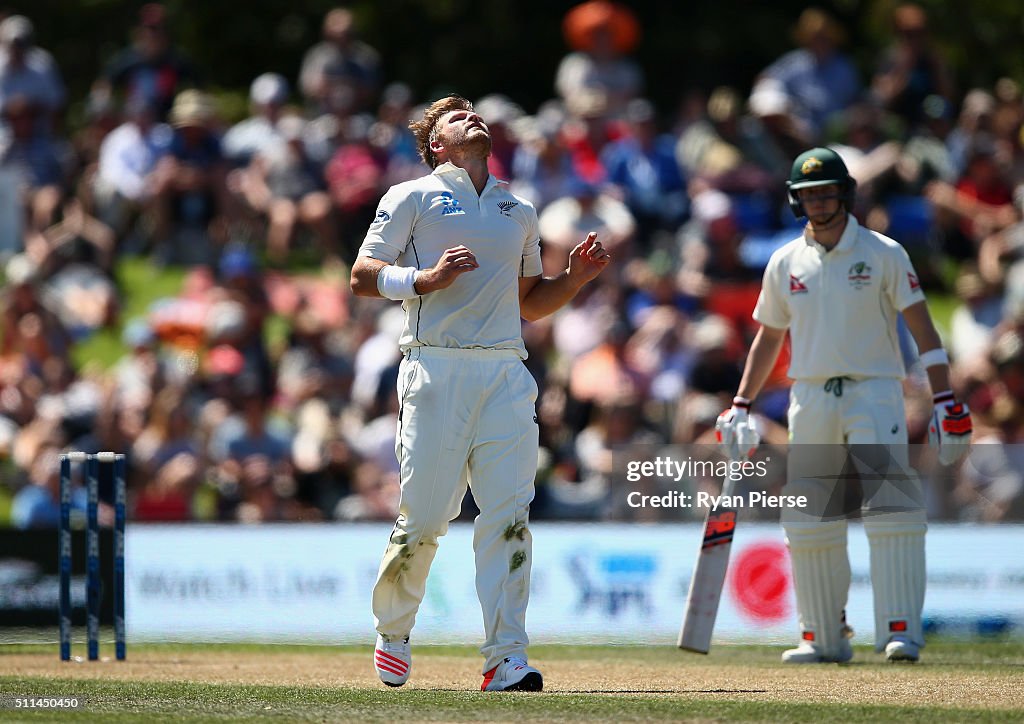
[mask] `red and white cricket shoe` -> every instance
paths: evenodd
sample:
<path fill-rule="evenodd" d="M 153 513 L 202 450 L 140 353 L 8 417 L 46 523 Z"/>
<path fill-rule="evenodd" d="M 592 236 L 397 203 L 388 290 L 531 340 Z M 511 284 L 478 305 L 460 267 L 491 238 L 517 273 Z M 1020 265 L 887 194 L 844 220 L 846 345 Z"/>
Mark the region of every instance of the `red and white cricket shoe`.
<path fill-rule="evenodd" d="M 411 649 L 408 636 L 397 640 L 392 640 L 378 634 L 375 647 L 374 660 L 375 669 L 381 681 L 388 686 L 395 687 L 401 686 L 409 679 L 412 664 Z"/>
<path fill-rule="evenodd" d="M 543 687 L 543 679 L 541 673 L 536 669 L 528 665 L 525 659 L 518 657 L 508 657 L 501 663 L 484 674 L 484 680 L 481 687 L 481 691 L 541 691 Z"/>

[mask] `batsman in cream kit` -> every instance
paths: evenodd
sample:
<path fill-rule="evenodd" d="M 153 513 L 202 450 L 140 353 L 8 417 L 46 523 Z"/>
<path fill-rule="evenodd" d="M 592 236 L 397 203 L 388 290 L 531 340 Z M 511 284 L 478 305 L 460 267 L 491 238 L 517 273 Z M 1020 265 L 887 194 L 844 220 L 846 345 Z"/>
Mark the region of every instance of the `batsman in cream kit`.
<path fill-rule="evenodd" d="M 761 439 L 749 410 L 773 366 L 788 333 L 791 341 L 788 481 L 782 493 L 807 497 L 808 510 L 783 509 L 782 523 L 790 553 L 801 635 L 800 645 L 783 653 L 784 663 L 846 662 L 853 656 L 845 610 L 851 578 L 847 549 L 847 516 L 829 513 L 846 464 L 855 463 L 863 490 L 862 518 L 869 544 L 875 625 L 875 648 L 890 661 L 917 661 L 923 646 L 922 615 L 925 591 L 925 508 L 921 481 L 909 467 L 902 381 L 906 374 L 897 335 L 897 317 L 900 312 L 919 350 L 935 400 L 928 434 L 942 465 L 950 465 L 966 452 L 972 433 L 968 407 L 957 401 L 950 387 L 949 360 L 933 325 L 919 281 L 906 252 L 897 241 L 862 227 L 851 213 L 857 187 L 839 154 L 828 148 L 811 148 L 793 161 L 787 187 L 793 213 L 808 220 L 802 235 L 777 250 L 769 260 L 753 316 L 761 325 L 752 343 L 736 398 L 715 424 L 720 441 L 733 460 L 752 456 Z"/>

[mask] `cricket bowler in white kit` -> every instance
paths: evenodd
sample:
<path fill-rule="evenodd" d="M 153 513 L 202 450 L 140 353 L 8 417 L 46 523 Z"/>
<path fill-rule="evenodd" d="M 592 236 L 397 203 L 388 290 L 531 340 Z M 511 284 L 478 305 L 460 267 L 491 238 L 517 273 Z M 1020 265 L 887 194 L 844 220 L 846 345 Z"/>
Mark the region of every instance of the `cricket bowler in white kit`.
<path fill-rule="evenodd" d="M 373 661 L 380 679 L 389 686 L 402 686 L 411 673 L 410 635 L 439 539 L 458 514 L 468 483 L 480 510 L 474 526 L 476 584 L 484 618 L 484 691 L 543 689 L 541 672 L 527 664 L 525 619 L 533 554 L 528 515 L 532 499 L 539 442 L 535 403 L 539 388 L 523 363 L 527 355 L 521 333 L 521 319 L 536 320 L 559 309 L 611 261 L 593 232 L 571 252 L 567 270 L 555 278 L 543 278 L 537 215 L 533 206 L 486 170 L 491 143 L 488 127 L 465 98 L 450 96 L 434 103 L 411 125 L 422 156 L 434 173 L 393 187 L 383 197 L 352 269 L 352 289 L 357 295 L 402 300 L 407 319 L 399 342 L 403 355 L 398 380 L 400 407 L 396 446 L 401 472 L 400 512 L 381 563 L 371 602 L 378 634 Z"/>
<path fill-rule="evenodd" d="M 967 406 L 956 401 L 950 387 L 948 359 L 929 314 L 918 280 L 907 253 L 896 241 L 862 227 L 850 213 L 856 185 L 838 154 L 827 148 L 813 148 L 795 158 L 787 185 L 794 214 L 809 220 L 803 234 L 774 253 L 765 270 L 762 289 L 753 316 L 761 325 L 751 347 L 733 406 L 718 418 L 719 439 L 733 458 L 752 454 L 760 439 L 748 410 L 773 366 L 788 330 L 791 340 L 789 431 L 793 445 L 854 446 L 884 450 L 902 473 L 897 484 L 864 476 L 863 524 L 869 540 L 875 616 L 875 647 L 891 661 L 917 661 L 924 642 L 921 620 L 925 589 L 925 514 L 920 480 L 909 472 L 906 457 L 907 432 L 901 381 L 906 376 L 897 338 L 897 314 L 901 312 L 918 347 L 935 397 L 929 435 L 943 465 L 953 464 L 968 448 L 972 424 Z M 802 475 L 791 453 L 786 494 L 806 495 L 810 503 L 805 514 L 784 512 L 782 521 L 791 558 L 802 642 L 782 655 L 788 663 L 847 662 L 852 656 L 844 613 L 850 582 L 846 517 L 823 515 L 835 488 L 835 476 Z"/>

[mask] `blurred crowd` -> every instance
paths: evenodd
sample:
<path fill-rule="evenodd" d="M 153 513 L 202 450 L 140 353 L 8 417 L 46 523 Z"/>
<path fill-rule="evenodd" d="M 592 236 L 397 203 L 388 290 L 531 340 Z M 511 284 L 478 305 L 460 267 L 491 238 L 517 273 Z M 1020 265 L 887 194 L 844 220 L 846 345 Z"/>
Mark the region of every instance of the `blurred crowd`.
<path fill-rule="evenodd" d="M 398 304 L 351 297 L 346 274 L 384 190 L 426 172 L 406 124 L 430 101 L 384 73 L 378 51 L 360 39 L 354 13 L 339 7 L 324 15 L 321 41 L 309 49 L 293 77 L 254 72 L 246 119 L 226 119 L 204 84 L 210 69 L 196 67 L 175 43 L 165 6 L 143 6 L 128 46 L 110 58 L 88 93 L 81 127 L 67 127 L 69 102 L 59 67 L 27 17 L 15 15 L 0 21 L 0 258 L 5 275 L 0 300 L 0 492 L 15 526 L 55 525 L 58 455 L 65 450 L 127 452 L 132 518 L 139 521 L 393 520 L 400 491 L 395 453 Z M 874 67 L 858 67 L 848 53 L 844 28 L 825 11 L 810 7 L 794 20 L 793 47 L 741 87 L 681 88 L 677 107 L 656 107 L 644 93 L 651 74 L 634 57 L 643 31 L 628 7 L 592 0 L 570 9 L 562 27 L 568 49 L 552 80 L 552 98 L 529 112 L 497 91 L 475 101 L 493 136 L 492 171 L 538 207 L 546 274 L 558 273 L 570 248 L 594 229 L 614 256 L 613 267 L 552 318 L 523 326 L 537 382 L 542 447 L 533 519 L 675 519 L 686 512 L 630 509 L 623 502 L 632 486 L 616 473 L 616 456 L 654 457 L 664 446 L 711 442 L 714 420 L 734 394 L 753 327 L 750 316 L 769 254 L 800 232 L 783 192 L 792 157 L 814 144 L 836 148 L 859 183 L 856 217 L 905 244 L 931 297 L 955 305 L 945 334 L 958 394 L 973 408 L 976 440 L 994 453 L 967 460 L 953 481 L 929 491 L 934 518 L 999 521 L 1024 515 L 1024 171 L 1024 104 L 1019 83 L 1004 77 L 985 87 L 958 88 L 921 7 L 909 3 L 895 9 L 889 46 L 876 48 Z M 185 273 L 181 293 L 128 320 L 116 269 L 129 256 Z M 766 441 L 784 444 L 788 387 L 784 354 L 755 408 Z M 908 340 L 906 390 L 911 441 L 923 442 L 931 403 L 927 382 Z M 126 353 L 110 369 L 71 357 L 76 345 L 103 330 L 118 330 Z"/>

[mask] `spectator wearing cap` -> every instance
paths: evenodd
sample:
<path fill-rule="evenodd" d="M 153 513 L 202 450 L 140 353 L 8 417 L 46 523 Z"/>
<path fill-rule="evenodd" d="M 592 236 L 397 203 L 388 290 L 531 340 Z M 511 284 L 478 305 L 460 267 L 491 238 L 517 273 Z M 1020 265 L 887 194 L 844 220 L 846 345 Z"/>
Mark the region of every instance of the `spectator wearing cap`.
<path fill-rule="evenodd" d="M 253 80 L 250 89 L 249 99 L 250 105 L 250 116 L 230 128 L 223 137 L 223 150 L 226 157 L 234 166 L 243 166 L 249 163 L 256 154 L 268 150 L 273 146 L 283 143 L 277 124 L 290 93 L 289 85 L 285 77 L 277 73 L 264 73 Z"/>
<path fill-rule="evenodd" d="M 602 162 L 607 171 L 609 183 L 615 186 L 637 221 L 639 245 L 643 248 L 651 248 L 651 234 L 657 231 L 674 232 L 687 215 L 688 207 L 685 180 L 675 156 L 675 139 L 669 134 L 659 134 L 654 106 L 646 99 L 635 99 L 626 106 L 625 116 L 628 126 L 628 135 L 607 145 L 602 152 Z"/>
<path fill-rule="evenodd" d="M 67 94 L 59 69 L 50 53 L 34 45 L 34 26 L 26 16 L 13 15 L 0 22 L 0 111 L 12 97 L 25 97 L 38 112 L 37 123 L 39 130 L 44 134 L 59 125 L 59 115 L 64 110 Z"/>
<path fill-rule="evenodd" d="M 274 127 L 278 141 L 266 144 L 256 152 L 246 169 L 239 176 L 240 188 L 249 207 L 267 220 L 267 257 L 277 265 L 286 262 L 297 228 L 301 227 L 309 230 L 325 258 L 336 257 L 337 234 L 331 198 L 327 192 L 323 167 L 310 156 L 304 141 L 307 123 L 301 116 L 289 114 L 280 117 Z"/>
<path fill-rule="evenodd" d="M 794 34 L 800 47 L 784 54 L 761 72 L 758 79 L 772 78 L 782 83 L 786 94 L 794 103 L 792 112 L 805 124 L 813 138 L 820 138 L 830 117 L 835 113 L 844 109 L 857 100 L 861 93 L 861 83 L 858 71 L 850 59 L 841 49 L 845 39 L 845 32 L 835 19 L 820 8 L 810 7 L 802 12 L 797 22 Z"/>
<path fill-rule="evenodd" d="M 228 208 L 226 178 L 227 168 L 215 124 L 216 114 L 212 99 L 201 91 L 190 89 L 181 92 L 176 98 L 169 117 L 173 131 L 167 154 L 161 157 L 153 174 L 153 184 L 158 210 L 158 237 L 168 245 L 161 251 L 171 260 L 187 263 L 208 262 L 212 251 L 208 231 L 213 221 Z"/>
<path fill-rule="evenodd" d="M 309 49 L 303 57 L 299 78 L 300 89 L 312 107 L 319 112 L 333 113 L 341 117 L 367 109 L 371 106 L 380 84 L 380 56 L 376 50 L 356 37 L 354 14 L 348 8 L 338 7 L 327 12 L 323 20 L 322 41 Z"/>
<path fill-rule="evenodd" d="M 118 52 L 108 63 L 101 78 L 94 84 L 93 92 L 102 95 L 110 95 L 112 91 L 120 91 L 125 99 L 140 99 L 153 104 L 161 121 L 166 118 L 176 97 L 183 88 L 200 85 L 200 78 L 192 64 L 172 43 L 165 5 L 158 3 L 147 3 L 139 10 L 139 21 L 132 33 L 132 44 Z"/>
<path fill-rule="evenodd" d="M 126 234 L 133 223 L 152 203 L 156 189 L 156 182 L 153 176 L 159 162 L 170 150 L 172 131 L 167 125 L 158 123 L 155 105 L 140 98 L 128 100 L 124 108 L 125 121 L 107 135 L 100 147 L 97 172 L 93 182 L 92 191 L 98 217 L 120 236 Z"/>
<path fill-rule="evenodd" d="M 911 131 L 923 120 L 924 100 L 933 94 L 951 103 L 954 96 L 952 76 L 945 58 L 930 38 L 926 11 L 917 4 L 905 3 L 895 7 L 892 18 L 895 41 L 881 56 L 871 84 L 872 94 L 879 105 L 902 119 L 907 131 Z"/>

